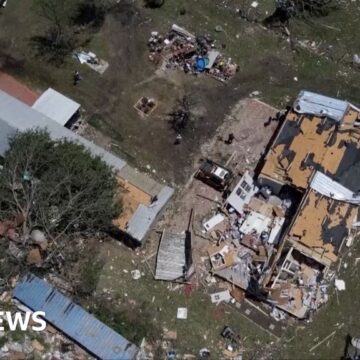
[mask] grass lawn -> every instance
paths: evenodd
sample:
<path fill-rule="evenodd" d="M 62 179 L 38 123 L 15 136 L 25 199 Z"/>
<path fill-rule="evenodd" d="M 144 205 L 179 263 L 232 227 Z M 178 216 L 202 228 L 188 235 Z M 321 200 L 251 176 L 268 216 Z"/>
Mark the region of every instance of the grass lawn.
<path fill-rule="evenodd" d="M 105 135 L 109 147 L 143 170 L 149 165 L 157 170 L 157 176 L 176 185 L 184 184 L 192 170 L 192 161 L 201 143 L 211 136 L 235 103 L 241 98 L 256 90 L 261 91 L 261 98 L 277 107 L 286 106 L 302 88 L 345 98 L 356 103 L 360 98 L 360 71 L 351 65 L 352 55 L 360 50 L 353 35 L 357 29 L 355 21 L 359 15 L 358 2 L 345 2 L 342 9 L 326 17 L 309 21 L 294 20 L 290 22 L 291 39 L 285 37 L 278 31 L 267 30 L 255 23 L 250 23 L 240 18 L 235 9 L 241 8 L 261 20 L 272 11 L 273 0 L 262 0 L 256 10 L 250 7 L 250 0 L 192 1 L 167 0 L 162 8 L 154 10 L 144 8 L 142 1 L 122 1 L 108 17 L 100 30 L 82 32 L 79 38 L 83 44 L 84 49 L 92 51 L 110 62 L 110 67 L 103 76 L 78 63 L 69 55 L 62 66 L 54 67 L 36 56 L 30 37 L 44 33 L 46 22 L 33 13 L 31 0 L 11 1 L 0 14 L 0 61 L 2 69 L 15 75 L 36 88 L 45 89 L 50 86 L 73 98 L 82 104 L 90 123 Z M 150 32 L 156 30 L 165 33 L 174 22 L 197 34 L 211 33 L 219 46 L 224 46 L 223 53 L 232 58 L 240 65 L 240 73 L 225 86 L 212 79 L 188 76 L 181 73 L 159 78 L 155 73 L 156 67 L 148 61 L 147 42 Z M 202 113 L 194 118 L 194 129 L 185 135 L 181 153 L 173 148 L 174 134 L 167 121 L 167 115 L 185 93 L 194 100 L 194 113 Z M 145 119 L 141 118 L 132 107 L 141 96 L 151 96 L 158 100 L 159 105 L 153 115 Z M 72 74 L 78 68 L 84 79 L 76 88 L 72 84 Z M 313 41 L 318 53 L 300 47 L 297 41 Z M 221 25 L 223 31 L 215 32 L 216 25 Z"/>
<path fill-rule="evenodd" d="M 256 351 L 261 343 L 262 347 L 276 340 L 266 332 L 242 317 L 238 311 L 228 305 L 215 305 L 211 303 L 209 295 L 200 290 L 195 290 L 189 295 L 185 294 L 184 288 L 173 284 L 166 282 L 153 280 L 152 274 L 145 262 L 142 255 L 137 255 L 117 243 L 106 243 L 102 245 L 101 256 L 105 261 L 105 265 L 101 273 L 97 289 L 97 295 L 91 300 L 99 305 L 97 316 L 101 317 L 107 307 L 114 313 L 118 313 L 119 321 L 111 322 L 124 336 L 140 344 L 143 336 L 150 340 L 157 340 L 161 339 L 165 329 L 177 332 L 177 339 L 169 346 L 181 354 L 192 354 L 197 355 L 201 348 L 208 348 L 212 355 L 211 359 L 219 359 L 226 345 L 220 335 L 225 325 L 229 326 L 237 333 L 241 335 L 246 358 L 250 358 Z M 176 316 L 178 307 L 186 307 L 188 311 L 188 320 L 178 320 Z M 144 274 L 138 281 L 131 278 L 131 270 L 139 269 Z M 212 288 L 209 293 L 215 292 L 216 289 Z"/>
<path fill-rule="evenodd" d="M 254 90 L 261 91 L 261 99 L 277 107 L 286 106 L 302 88 L 349 100 L 360 105 L 360 70 L 352 65 L 353 54 L 360 53 L 358 30 L 360 6 L 358 1 L 345 1 L 339 10 L 323 18 L 291 21 L 289 27 L 291 38 L 285 36 L 278 30 L 270 31 L 255 23 L 249 23 L 238 16 L 235 8 L 242 8 L 262 20 L 273 10 L 273 0 L 261 0 L 256 11 L 250 8 L 251 0 L 166 0 L 164 6 L 158 10 L 144 9 L 141 0 L 122 1 L 115 11 L 109 15 L 100 31 L 82 33 L 80 37 L 86 50 L 90 50 L 110 62 L 110 67 L 103 76 L 76 62 L 69 55 L 62 66 L 56 67 L 37 57 L 30 38 L 43 33 L 46 22 L 33 13 L 31 0 L 11 1 L 0 13 L 0 68 L 39 90 L 53 87 L 82 104 L 90 124 L 105 136 L 113 151 L 121 153 L 128 161 L 142 169 L 148 165 L 157 170 L 157 177 L 179 186 L 185 183 L 193 169 L 193 160 L 198 153 L 200 144 L 211 137 L 235 104 Z M 153 281 L 145 264 L 127 249 L 118 246 L 107 260 L 101 275 L 98 290 L 111 289 L 108 301 L 114 311 L 122 314 L 121 328 L 128 337 L 163 332 L 164 327 L 177 330 L 178 338 L 173 346 L 181 353 L 189 352 L 196 354 L 202 346 L 211 348 L 214 359 L 218 359 L 223 348 L 218 334 L 226 323 L 239 332 L 244 340 L 245 357 L 250 358 L 258 348 L 265 348 L 273 339 L 236 313 L 225 307 L 219 310 L 210 303 L 208 296 L 196 290 L 189 298 L 180 290 L 170 291 L 165 283 Z M 313 322 L 289 329 L 280 343 L 274 344 L 268 350 L 274 359 L 339 359 L 343 353 L 346 335 L 360 336 L 358 310 L 360 291 L 355 262 L 360 250 L 357 244 L 343 260 L 349 266 L 339 275 L 346 281 L 347 291 L 332 295 L 328 304 L 315 315 Z M 147 58 L 147 41 L 151 30 L 166 32 L 174 22 L 197 34 L 210 33 L 223 48 L 222 52 L 233 58 L 240 66 L 240 73 L 225 86 L 211 79 L 188 76 L 180 72 L 164 78 L 155 74 L 156 68 Z M 195 110 L 202 109 L 202 115 L 194 118 L 194 130 L 185 136 L 181 152 L 173 146 L 174 136 L 165 117 L 185 93 L 195 99 Z M 132 106 L 141 96 L 153 96 L 160 102 L 157 110 L 148 119 L 140 118 Z M 309 352 L 310 348 L 344 322 L 331 340 L 318 347 L 314 353 Z M 176 308 L 185 305 L 189 310 L 189 318 L 185 321 L 176 320 Z M 138 268 L 145 272 L 145 276 L 136 281 L 123 271 Z M 77 87 L 72 85 L 72 74 L 78 68 L 84 79 Z M 221 25 L 223 31 L 215 32 L 216 25 Z M 140 330 L 130 324 L 135 322 Z"/>

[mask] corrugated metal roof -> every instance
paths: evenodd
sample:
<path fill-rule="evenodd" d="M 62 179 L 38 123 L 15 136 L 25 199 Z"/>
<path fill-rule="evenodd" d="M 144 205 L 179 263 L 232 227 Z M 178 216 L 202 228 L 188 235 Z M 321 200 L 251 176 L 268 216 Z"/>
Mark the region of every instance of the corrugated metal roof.
<path fill-rule="evenodd" d="M 293 107 L 295 112 L 302 114 L 310 114 L 322 117 L 327 117 L 339 122 L 341 122 L 350 104 L 346 101 L 341 100 L 329 97 L 315 93 L 307 91 L 301 91 Z"/>
<path fill-rule="evenodd" d="M 24 131 L 36 128 L 47 129 L 50 135 L 54 139 L 63 139 L 63 138 L 83 144 L 93 155 L 102 157 L 104 161 L 117 170 L 119 170 L 126 165 L 126 162 L 110 153 L 98 146 L 57 123 L 51 119 L 11 96 L 0 90 L 0 121 L 6 124 L 14 130 L 13 132 L 20 131 Z M 3 135 L 1 135 L 1 140 L 3 140 Z"/>
<path fill-rule="evenodd" d="M 38 98 L 32 106 L 32 108 L 36 110 L 46 116 L 55 121 L 62 126 L 66 124 L 80 108 L 80 104 L 67 97 L 51 88 L 49 88 Z"/>
<path fill-rule="evenodd" d="M 132 217 L 129 222 L 126 231 L 131 236 L 139 241 L 143 241 L 146 235 L 152 224 L 155 220 L 157 216 L 172 196 L 174 192 L 172 188 L 165 186 L 159 193 L 157 196 L 157 201 L 148 207 L 140 204 Z"/>
<path fill-rule="evenodd" d="M 168 233 L 164 231 L 161 240 L 157 257 L 157 262 L 156 266 L 155 279 L 162 280 L 174 280 L 178 279 L 184 275 L 184 271 L 186 264 L 185 246 L 186 238 L 186 233 L 180 234 L 176 234 Z"/>
<path fill-rule="evenodd" d="M 92 354 L 101 359 L 108 360 L 130 360 L 134 359 L 139 349 L 123 337 L 91 315 L 82 308 L 74 303 L 45 281 L 31 274 L 23 277 L 14 289 L 13 296 L 25 305 L 34 311 L 44 311 L 46 320 L 86 349 Z"/>
<path fill-rule="evenodd" d="M 323 195 L 332 199 L 346 202 L 354 204 L 360 204 L 360 196 L 356 196 L 353 192 L 324 174 L 319 171 L 317 171 L 314 176 L 311 182 L 310 187 L 317 192 Z"/>

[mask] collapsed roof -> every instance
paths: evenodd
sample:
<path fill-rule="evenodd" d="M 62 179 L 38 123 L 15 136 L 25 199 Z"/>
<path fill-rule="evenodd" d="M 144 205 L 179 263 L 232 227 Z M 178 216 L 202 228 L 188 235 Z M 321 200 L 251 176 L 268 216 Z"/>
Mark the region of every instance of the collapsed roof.
<path fill-rule="evenodd" d="M 357 179 L 360 174 L 360 145 L 358 141 L 360 134 L 360 130 L 357 126 L 360 116 L 360 111 L 354 106 L 342 101 L 307 92 L 302 92 L 294 104 L 293 108 L 289 111 L 283 124 L 265 159 L 265 163 L 261 171 L 260 177 L 269 178 L 281 184 L 288 184 L 304 190 L 308 187 L 309 181 L 314 170 L 318 170 L 353 191 L 357 191 L 359 188 Z M 301 113 L 297 108 L 298 104 L 310 104 L 311 95 L 314 96 L 313 107 L 301 107 Z M 334 112 L 334 108 L 339 109 L 336 118 L 328 113 Z M 325 103 L 328 110 L 324 110 Z"/>

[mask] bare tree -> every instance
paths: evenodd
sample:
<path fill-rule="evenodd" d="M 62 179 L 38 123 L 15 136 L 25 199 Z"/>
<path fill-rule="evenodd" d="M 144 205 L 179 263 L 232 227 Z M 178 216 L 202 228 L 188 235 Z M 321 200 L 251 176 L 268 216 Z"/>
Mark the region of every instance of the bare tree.
<path fill-rule="evenodd" d="M 46 19 L 50 23 L 50 27 L 56 30 L 56 37 L 62 37 L 70 25 L 73 17 L 76 12 L 79 5 L 79 0 L 34 0 L 33 8 L 39 15 Z"/>
<path fill-rule="evenodd" d="M 185 95 L 179 100 L 175 110 L 170 113 L 169 116 L 169 121 L 171 125 L 171 126 L 177 133 L 181 133 L 184 129 L 185 130 L 191 119 L 191 104 L 188 96 Z"/>

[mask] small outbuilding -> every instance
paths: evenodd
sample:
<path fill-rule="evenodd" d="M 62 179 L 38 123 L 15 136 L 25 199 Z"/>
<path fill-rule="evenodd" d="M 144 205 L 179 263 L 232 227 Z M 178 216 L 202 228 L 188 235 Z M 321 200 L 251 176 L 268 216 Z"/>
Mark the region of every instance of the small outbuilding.
<path fill-rule="evenodd" d="M 70 128 L 71 124 L 78 118 L 79 114 L 80 104 L 67 97 L 53 89 L 49 88 L 38 98 L 32 106 L 32 108 L 36 110 L 46 116 L 55 121 L 62 126 Z"/>

